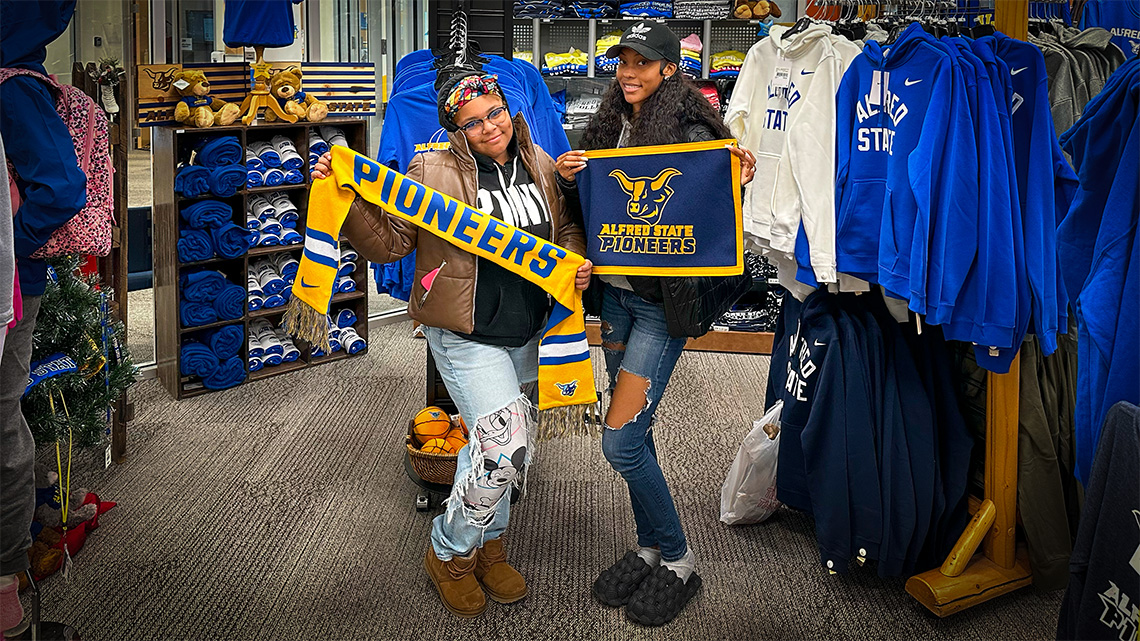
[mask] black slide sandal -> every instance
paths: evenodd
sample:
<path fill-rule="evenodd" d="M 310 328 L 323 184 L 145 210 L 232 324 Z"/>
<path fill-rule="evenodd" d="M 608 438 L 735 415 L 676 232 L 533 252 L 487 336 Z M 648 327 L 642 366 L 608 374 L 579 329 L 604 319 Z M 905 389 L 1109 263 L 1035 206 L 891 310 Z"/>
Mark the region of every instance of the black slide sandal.
<path fill-rule="evenodd" d="M 660 626 L 674 619 L 701 588 L 702 581 L 699 575 L 694 572 L 687 582 L 683 582 L 674 571 L 664 566 L 658 566 L 641 585 L 629 601 L 626 611 L 627 618 L 636 623 L 646 626 Z"/>
<path fill-rule="evenodd" d="M 621 559 L 600 574 L 593 584 L 593 593 L 598 600 L 611 607 L 619 607 L 627 604 L 637 589 L 650 574 L 654 568 L 641 558 L 636 552 L 631 550 Z"/>

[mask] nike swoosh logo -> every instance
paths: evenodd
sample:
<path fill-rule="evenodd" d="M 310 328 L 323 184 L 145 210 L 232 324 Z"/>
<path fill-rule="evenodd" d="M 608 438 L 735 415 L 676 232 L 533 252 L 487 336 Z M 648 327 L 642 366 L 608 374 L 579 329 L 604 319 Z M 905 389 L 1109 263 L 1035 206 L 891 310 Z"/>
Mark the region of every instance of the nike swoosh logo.
<path fill-rule="evenodd" d="M 811 75 L 815 73 L 814 71 L 808 72 L 810 71 L 802 70 L 800 71 L 801 75 Z"/>
<path fill-rule="evenodd" d="M 1016 75 L 1021 72 L 1026 70 L 1028 68 L 1026 67 L 1022 67 L 1011 71 L 1011 76 Z"/>
<path fill-rule="evenodd" d="M 924 79 L 920 79 L 912 81 L 908 78 L 908 79 L 904 80 L 904 85 L 909 87 L 910 86 L 920 83 Z"/>
<path fill-rule="evenodd" d="M 826 346 L 826 343 L 822 343 L 817 338 L 814 342 L 814 345 L 817 346 Z"/>
<path fill-rule="evenodd" d="M 303 288 L 316 288 L 319 286 L 314 285 L 310 285 L 305 282 L 303 277 L 301 280 L 301 284 Z"/>

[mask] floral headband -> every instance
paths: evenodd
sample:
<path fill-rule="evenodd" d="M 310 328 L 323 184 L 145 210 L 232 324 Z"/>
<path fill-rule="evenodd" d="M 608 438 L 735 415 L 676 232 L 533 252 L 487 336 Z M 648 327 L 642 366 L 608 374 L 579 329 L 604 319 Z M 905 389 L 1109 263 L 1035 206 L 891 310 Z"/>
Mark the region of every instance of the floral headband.
<path fill-rule="evenodd" d="M 453 121 L 459 110 L 470 101 L 487 94 L 502 95 L 497 79 L 497 75 L 488 74 L 486 75 L 472 75 L 462 78 L 452 89 L 445 103 L 445 110 L 448 120 Z"/>

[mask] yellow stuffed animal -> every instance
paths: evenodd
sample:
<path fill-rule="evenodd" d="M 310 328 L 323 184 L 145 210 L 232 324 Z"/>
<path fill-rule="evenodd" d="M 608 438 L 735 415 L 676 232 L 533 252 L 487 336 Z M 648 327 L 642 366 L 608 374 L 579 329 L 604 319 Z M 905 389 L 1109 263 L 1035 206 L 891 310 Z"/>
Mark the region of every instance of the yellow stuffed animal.
<path fill-rule="evenodd" d="M 173 85 L 182 97 L 175 108 L 175 120 L 184 124 L 199 127 L 209 127 L 215 125 L 231 125 L 240 114 L 239 106 L 210 95 L 210 84 L 203 72 L 196 70 L 183 70 L 175 71 Z"/>
<path fill-rule="evenodd" d="M 285 112 L 296 116 L 300 119 L 315 122 L 323 120 L 328 115 L 328 108 L 326 104 L 315 97 L 302 91 L 302 72 L 298 70 L 287 70 L 276 73 L 272 78 L 270 92 L 278 101 Z M 271 122 L 277 120 L 278 116 L 271 110 L 266 110 L 265 117 L 266 121 Z"/>

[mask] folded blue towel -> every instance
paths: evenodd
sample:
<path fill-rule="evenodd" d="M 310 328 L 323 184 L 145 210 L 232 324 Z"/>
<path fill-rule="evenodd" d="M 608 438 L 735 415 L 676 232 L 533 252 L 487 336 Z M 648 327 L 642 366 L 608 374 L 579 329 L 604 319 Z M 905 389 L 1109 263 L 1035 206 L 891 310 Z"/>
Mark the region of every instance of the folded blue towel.
<path fill-rule="evenodd" d="M 202 144 L 197 150 L 196 163 L 211 169 L 219 166 L 238 164 L 242 162 L 244 157 L 244 151 L 239 142 L 237 136 L 218 136 Z"/>
<path fill-rule="evenodd" d="M 335 316 L 335 322 L 336 326 L 343 329 L 354 325 L 357 318 L 355 312 L 351 309 L 343 309 Z"/>
<path fill-rule="evenodd" d="M 290 169 L 285 172 L 284 182 L 287 184 L 300 184 L 304 183 L 305 177 L 301 169 Z"/>
<path fill-rule="evenodd" d="M 197 202 L 182 209 L 180 213 L 181 217 L 191 228 L 200 229 L 206 229 L 220 227 L 232 221 L 233 211 L 231 206 L 221 201 L 209 199 Z"/>
<path fill-rule="evenodd" d="M 281 245 L 289 245 L 300 244 L 304 242 L 303 236 L 299 233 L 292 229 L 286 228 L 281 236 Z"/>
<path fill-rule="evenodd" d="M 263 367 L 263 363 L 262 359 L 251 355 L 248 359 L 249 365 L 249 372 L 255 372 L 261 370 Z"/>
<path fill-rule="evenodd" d="M 330 338 L 330 348 L 332 353 L 337 352 L 342 350 L 342 346 L 339 340 L 334 338 Z"/>
<path fill-rule="evenodd" d="M 213 305 L 219 319 L 225 320 L 241 318 L 244 312 L 244 308 L 247 294 L 245 289 L 235 284 L 227 284 L 213 301 Z"/>
<path fill-rule="evenodd" d="M 263 294 L 268 295 L 278 294 L 288 286 L 285 280 L 280 277 L 271 269 L 267 270 L 259 268 L 254 272 L 261 287 Z"/>
<path fill-rule="evenodd" d="M 346 328 L 341 335 L 341 339 L 342 344 L 350 354 L 355 354 L 366 348 L 367 344 L 356 332 L 354 329 Z"/>
<path fill-rule="evenodd" d="M 276 308 L 285 305 L 287 301 L 281 294 L 273 294 L 265 297 L 263 305 L 264 308 Z"/>
<path fill-rule="evenodd" d="M 203 271 L 187 272 L 183 273 L 180 279 L 181 297 L 185 301 L 210 304 L 228 283 L 221 272 L 210 270 L 201 270 Z"/>
<path fill-rule="evenodd" d="M 182 165 L 176 172 L 174 191 L 186 197 L 195 198 L 210 192 L 210 169 L 204 167 L 191 165 Z"/>
<path fill-rule="evenodd" d="M 195 341 L 189 341 L 181 347 L 180 362 L 180 371 L 183 376 L 193 376 L 206 377 L 213 373 L 220 364 L 218 357 L 209 347 Z"/>
<path fill-rule="evenodd" d="M 356 268 L 356 264 L 350 261 L 346 262 L 342 261 L 338 269 L 338 276 L 344 278 L 349 278 Z"/>
<path fill-rule="evenodd" d="M 228 197 L 232 196 L 247 183 L 247 171 L 244 165 L 232 164 L 214 168 L 210 170 L 210 190 L 216 197 Z"/>
<path fill-rule="evenodd" d="M 251 311 L 255 311 L 259 309 L 263 306 L 264 302 L 264 298 L 260 295 L 251 293 L 248 298 L 249 310 Z"/>
<path fill-rule="evenodd" d="M 264 350 L 261 345 L 256 339 L 252 332 L 249 334 L 248 349 L 248 356 L 260 358 L 264 356 Z"/>
<path fill-rule="evenodd" d="M 255 216 L 247 213 L 246 221 L 246 225 L 247 229 L 252 230 L 256 230 L 260 229 L 261 225 L 261 220 Z"/>
<path fill-rule="evenodd" d="M 285 362 L 293 362 L 299 359 L 300 352 L 291 341 L 287 343 L 283 343 L 284 351 L 281 359 Z"/>
<path fill-rule="evenodd" d="M 209 376 L 203 379 L 203 384 L 206 388 L 215 390 L 224 389 L 238 385 L 246 379 L 246 372 L 245 368 L 246 364 L 240 356 L 234 356 L 223 361 L 215 371 Z"/>
<path fill-rule="evenodd" d="M 322 357 L 327 355 L 321 348 L 315 347 L 311 347 L 311 356 L 315 358 Z"/>
<path fill-rule="evenodd" d="M 253 230 L 248 236 L 248 246 L 251 248 L 258 246 L 260 243 L 261 238 L 259 233 Z"/>
<path fill-rule="evenodd" d="M 221 227 L 210 230 L 215 250 L 222 258 L 233 259 L 242 256 L 247 252 L 249 245 L 249 231 L 232 223 L 228 223 Z"/>
<path fill-rule="evenodd" d="M 282 226 L 276 218 L 270 217 L 263 220 L 261 228 L 262 233 L 266 233 L 276 235 L 281 235 Z"/>
<path fill-rule="evenodd" d="M 292 280 L 294 279 L 299 267 L 299 262 L 296 258 L 286 255 L 284 258 L 278 257 L 275 262 L 281 275 L 287 280 Z"/>
<path fill-rule="evenodd" d="M 218 320 L 217 314 L 212 305 L 208 303 L 194 302 L 182 300 L 179 304 L 179 310 L 182 327 L 191 327 L 203 325 L 215 322 Z"/>
<path fill-rule="evenodd" d="M 276 366 L 282 364 L 283 360 L 283 356 L 278 354 L 267 354 L 264 358 L 264 362 L 266 366 Z"/>
<path fill-rule="evenodd" d="M 267 141 L 262 140 L 248 143 L 248 149 L 258 156 L 267 167 L 281 167 L 281 158 L 274 146 Z"/>
<path fill-rule="evenodd" d="M 339 284 L 337 290 L 338 293 L 352 292 L 356 290 L 356 285 L 354 280 L 350 278 L 343 278 Z"/>
<path fill-rule="evenodd" d="M 280 237 L 275 234 L 261 232 L 258 237 L 258 246 L 276 246 L 282 244 Z"/>
<path fill-rule="evenodd" d="M 293 293 L 291 285 L 292 281 L 290 281 L 290 286 L 282 291 L 280 295 L 284 298 L 286 302 L 292 299 Z"/>
<path fill-rule="evenodd" d="M 298 169 L 304 166 L 304 161 L 299 154 L 293 140 L 283 135 L 276 135 L 269 142 L 277 152 L 281 160 L 281 168 L 286 170 L 291 169 Z"/>
<path fill-rule="evenodd" d="M 263 174 L 263 181 L 266 186 L 279 186 L 285 181 L 286 173 L 280 169 L 274 168 L 266 170 Z"/>
<path fill-rule="evenodd" d="M 246 188 L 254 188 L 264 186 L 264 180 L 263 169 L 253 170 L 252 169 L 247 171 Z"/>
<path fill-rule="evenodd" d="M 258 156 L 250 150 L 246 148 L 245 153 L 245 161 L 247 170 L 260 172 L 265 169 L 264 163 L 259 156 Z"/>
<path fill-rule="evenodd" d="M 311 128 L 308 133 L 309 141 L 309 145 L 310 157 L 314 154 L 319 156 L 329 151 L 330 147 L 329 143 L 322 137 L 316 128 Z"/>
<path fill-rule="evenodd" d="M 208 339 L 209 347 L 220 361 L 234 355 L 238 354 L 244 335 L 243 327 L 240 325 L 230 325 L 221 328 L 211 334 Z"/>
<path fill-rule="evenodd" d="M 207 260 L 215 255 L 210 233 L 204 230 L 190 229 L 183 229 L 177 242 L 177 250 L 179 261 L 184 263 Z"/>

